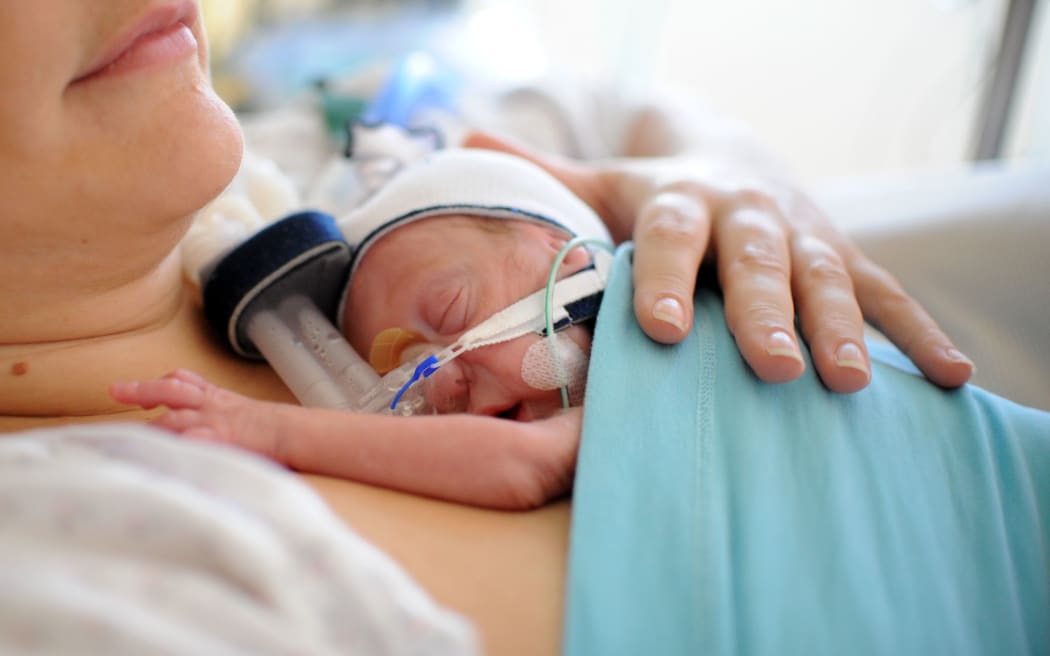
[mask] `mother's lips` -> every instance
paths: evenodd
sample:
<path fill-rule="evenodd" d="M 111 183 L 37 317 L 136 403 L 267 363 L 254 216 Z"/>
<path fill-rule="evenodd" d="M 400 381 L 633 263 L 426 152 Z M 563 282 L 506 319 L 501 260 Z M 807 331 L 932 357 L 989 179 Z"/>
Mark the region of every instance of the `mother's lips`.
<path fill-rule="evenodd" d="M 147 64 L 151 62 L 180 56 L 190 49 L 196 50 L 197 44 L 191 28 L 198 18 L 197 4 L 192 0 L 186 0 L 178 3 L 169 3 L 153 8 L 133 23 L 131 27 L 122 31 L 118 37 L 74 79 L 71 84 L 76 84 L 126 68 L 137 68 L 136 64 Z"/>

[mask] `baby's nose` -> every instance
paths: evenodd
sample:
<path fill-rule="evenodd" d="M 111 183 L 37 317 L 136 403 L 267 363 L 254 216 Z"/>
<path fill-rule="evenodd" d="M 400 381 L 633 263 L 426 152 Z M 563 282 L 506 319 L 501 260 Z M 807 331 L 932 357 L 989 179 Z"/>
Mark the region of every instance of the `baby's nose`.
<path fill-rule="evenodd" d="M 423 381 L 424 389 L 424 397 L 433 410 L 439 414 L 447 414 L 467 412 L 470 398 L 470 390 L 463 368 L 456 359 L 444 365 Z"/>

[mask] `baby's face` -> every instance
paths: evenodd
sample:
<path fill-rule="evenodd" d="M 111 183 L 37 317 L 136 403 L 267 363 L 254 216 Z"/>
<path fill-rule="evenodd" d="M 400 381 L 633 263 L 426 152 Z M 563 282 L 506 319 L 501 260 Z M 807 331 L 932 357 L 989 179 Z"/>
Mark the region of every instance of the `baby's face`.
<path fill-rule="evenodd" d="M 519 299 L 544 287 L 555 257 L 568 238 L 563 233 L 530 222 L 443 216 L 411 223 L 387 235 L 368 250 L 356 272 L 349 293 L 344 321 L 351 346 L 367 357 L 375 336 L 385 329 L 400 328 L 421 334 L 429 343 L 443 347 L 453 343 L 463 333 Z M 510 341 L 467 352 L 444 366 L 427 393 L 428 401 L 439 411 L 503 416 L 526 421 L 550 416 L 562 407 L 559 391 L 537 390 L 523 382 L 521 366 L 527 349 L 541 337 L 531 334 Z M 588 265 L 589 255 L 577 248 L 565 259 L 559 278 Z M 585 352 L 589 352 L 590 335 L 578 325 L 563 332 Z"/>
<path fill-rule="evenodd" d="M 4 218 L 26 235 L 60 231 L 94 243 L 136 230 L 142 218 L 187 217 L 222 190 L 237 169 L 241 148 L 240 130 L 232 114 L 210 89 L 206 43 L 196 0 L 45 0 L 4 2 L 0 24 L 0 89 L 0 190 L 5 202 Z"/>

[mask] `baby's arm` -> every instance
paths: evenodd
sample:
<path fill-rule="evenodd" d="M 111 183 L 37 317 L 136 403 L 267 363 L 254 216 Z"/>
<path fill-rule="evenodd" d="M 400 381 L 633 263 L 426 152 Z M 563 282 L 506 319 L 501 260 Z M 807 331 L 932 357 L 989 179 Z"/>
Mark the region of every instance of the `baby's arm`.
<path fill-rule="evenodd" d="M 583 412 L 578 408 L 549 419 L 526 423 L 497 418 L 462 415 L 392 417 L 257 401 L 216 386 L 190 371 L 180 370 L 158 380 L 114 384 L 109 392 L 117 401 L 149 408 L 165 405 L 170 410 L 153 423 L 193 439 L 226 443 L 248 449 L 301 472 L 329 475 L 467 504 L 504 509 L 529 509 L 565 494 L 571 489 Z"/>

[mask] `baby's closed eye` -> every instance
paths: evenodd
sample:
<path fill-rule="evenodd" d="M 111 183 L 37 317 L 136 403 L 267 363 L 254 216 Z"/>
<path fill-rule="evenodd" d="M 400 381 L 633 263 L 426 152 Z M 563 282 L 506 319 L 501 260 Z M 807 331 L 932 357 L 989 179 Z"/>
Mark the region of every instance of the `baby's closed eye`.
<path fill-rule="evenodd" d="M 467 324 L 471 302 L 470 286 L 460 281 L 449 281 L 451 284 L 437 286 L 426 295 L 423 306 L 423 318 L 431 329 L 440 335 L 454 335 L 462 332 L 469 328 Z"/>

